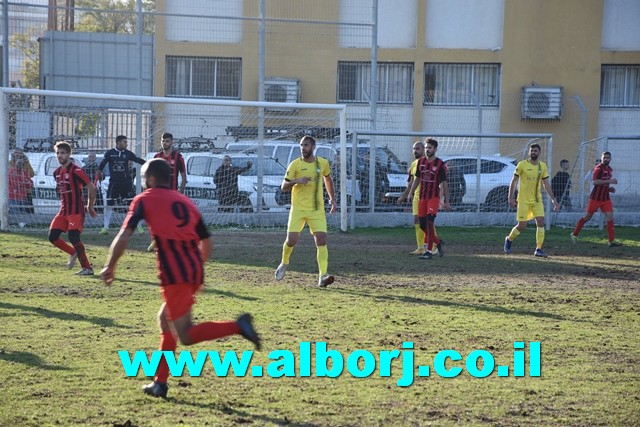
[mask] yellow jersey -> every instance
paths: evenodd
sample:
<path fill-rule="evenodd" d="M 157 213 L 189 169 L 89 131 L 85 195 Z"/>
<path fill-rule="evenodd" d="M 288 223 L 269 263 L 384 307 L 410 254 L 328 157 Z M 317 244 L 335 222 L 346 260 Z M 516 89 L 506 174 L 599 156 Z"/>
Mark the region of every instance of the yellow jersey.
<path fill-rule="evenodd" d="M 514 175 L 519 176 L 519 184 L 517 200 L 523 203 L 536 203 L 541 201 L 541 181 L 548 178 L 549 176 L 547 165 L 541 161 L 534 165 L 528 159 L 518 163 Z"/>
<path fill-rule="evenodd" d="M 409 178 L 413 178 L 416 174 L 417 166 L 419 159 L 415 159 L 412 163 L 410 167 L 409 174 Z M 412 196 L 414 198 L 418 198 L 420 189 L 420 184 L 419 182 Z"/>
<path fill-rule="evenodd" d="M 315 161 L 310 163 L 304 161 L 302 157 L 297 158 L 290 163 L 285 174 L 285 180 L 290 181 L 294 179 L 305 177 L 309 178 L 308 184 L 297 184 L 292 187 L 292 209 L 309 211 L 313 210 L 324 209 L 323 188 L 323 177 L 329 176 L 331 171 L 329 163 L 327 159 L 316 156 Z"/>

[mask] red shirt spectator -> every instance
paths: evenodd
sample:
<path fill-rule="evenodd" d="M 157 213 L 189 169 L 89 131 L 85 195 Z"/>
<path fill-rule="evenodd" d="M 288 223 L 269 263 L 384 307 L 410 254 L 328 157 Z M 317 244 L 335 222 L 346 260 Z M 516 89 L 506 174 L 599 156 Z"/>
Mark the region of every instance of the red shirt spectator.
<path fill-rule="evenodd" d="M 9 200 L 23 203 L 20 204 L 26 204 L 28 200 L 28 197 L 33 187 L 33 183 L 29 175 L 29 173 L 24 167 L 24 162 L 21 160 L 17 160 L 14 165 L 9 168 Z"/>

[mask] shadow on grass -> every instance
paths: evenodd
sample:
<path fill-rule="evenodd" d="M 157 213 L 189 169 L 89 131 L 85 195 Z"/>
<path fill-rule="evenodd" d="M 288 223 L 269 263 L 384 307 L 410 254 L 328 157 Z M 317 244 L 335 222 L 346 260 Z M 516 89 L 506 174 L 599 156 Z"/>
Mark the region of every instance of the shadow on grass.
<path fill-rule="evenodd" d="M 0 350 L 0 360 L 19 363 L 35 368 L 47 370 L 69 370 L 70 368 L 62 366 L 49 365 L 44 362 L 41 357 L 33 353 L 20 351 L 14 351 Z"/>
<path fill-rule="evenodd" d="M 344 289 L 335 288 L 331 290 L 335 292 L 364 297 L 368 297 L 376 299 L 383 299 L 397 301 L 404 303 L 408 303 L 429 305 L 445 307 L 466 308 L 484 312 L 523 316 L 529 316 L 556 320 L 560 321 L 569 320 L 562 316 L 543 312 L 526 310 L 503 308 L 505 307 L 490 306 L 479 304 L 473 304 L 456 302 L 441 300 L 426 299 L 414 297 L 389 295 L 371 294 Z M 578 320 L 572 319 L 571 320 L 581 322 Z"/>
<path fill-rule="evenodd" d="M 261 299 L 259 298 L 250 296 L 240 295 L 232 292 L 224 291 L 210 287 L 204 286 L 201 292 L 209 294 L 213 294 L 225 297 L 233 298 L 246 301 L 257 301 Z"/>
<path fill-rule="evenodd" d="M 128 326 L 118 325 L 114 320 L 110 318 L 91 316 L 87 316 L 80 314 L 56 311 L 42 308 L 4 302 L 0 302 L 0 309 L 17 310 L 23 310 L 21 311 L 31 312 L 46 318 L 52 318 L 60 320 L 82 321 L 105 327 L 111 327 L 129 329 L 132 327 Z M 0 318 L 4 315 L 0 314 Z"/>
<path fill-rule="evenodd" d="M 241 300 L 250 301 L 255 301 L 259 300 L 259 298 L 241 295 L 232 292 L 224 291 L 217 289 L 204 285 L 201 289 L 201 293 L 213 294 L 225 297 L 233 298 Z M 138 280 L 120 279 L 121 284 L 132 283 L 139 284 L 156 288 L 160 288 L 159 282 L 153 282 Z"/>
<path fill-rule="evenodd" d="M 292 422 L 284 416 L 282 418 L 278 418 L 261 415 L 251 414 L 245 410 L 241 410 L 234 408 L 228 404 L 224 403 L 213 403 L 209 404 L 197 402 L 193 402 L 179 399 L 172 397 L 170 397 L 165 400 L 173 403 L 195 407 L 212 411 L 217 411 L 230 416 L 237 416 L 234 420 L 234 424 L 256 423 L 263 424 L 284 425 L 294 427 L 312 427 L 319 426 L 319 424 L 311 423 L 302 423 Z"/>

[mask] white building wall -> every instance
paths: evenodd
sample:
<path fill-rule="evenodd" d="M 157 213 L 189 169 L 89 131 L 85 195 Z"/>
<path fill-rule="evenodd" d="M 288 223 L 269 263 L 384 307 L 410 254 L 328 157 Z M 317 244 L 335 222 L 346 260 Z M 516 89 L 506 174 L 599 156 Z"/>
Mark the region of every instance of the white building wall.
<path fill-rule="evenodd" d="M 602 50 L 627 51 L 636 51 L 640 50 L 640 0 L 604 0 L 602 38 Z"/>
<path fill-rule="evenodd" d="M 426 19 L 426 46 L 430 48 L 455 49 L 497 49 L 502 47 L 504 10 L 504 0 L 429 0 L 427 4 Z"/>
<path fill-rule="evenodd" d="M 396 0 L 379 0 L 378 7 L 378 48 L 416 48 L 417 17 L 418 0 L 404 0 L 400 3 Z M 369 0 L 340 0 L 339 20 L 343 23 L 357 23 L 372 24 L 373 1 Z M 370 28 L 352 26 L 346 27 L 340 27 L 339 43 L 341 48 L 370 48 L 369 37 L 362 37 L 371 34 Z"/>
<path fill-rule="evenodd" d="M 215 16 L 243 18 L 243 0 L 193 0 L 185 1 L 167 0 L 166 5 L 166 14 L 195 15 L 186 17 L 166 16 L 166 41 L 191 42 L 226 43 L 238 43 L 242 42 L 243 21 L 239 19 L 211 19 Z M 200 18 L 196 16 L 207 16 L 207 18 Z"/>

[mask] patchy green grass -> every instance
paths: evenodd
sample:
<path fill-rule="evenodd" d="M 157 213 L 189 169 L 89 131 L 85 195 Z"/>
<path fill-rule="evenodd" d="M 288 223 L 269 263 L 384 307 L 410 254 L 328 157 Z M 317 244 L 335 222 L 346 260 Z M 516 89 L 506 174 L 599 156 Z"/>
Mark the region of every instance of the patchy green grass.
<path fill-rule="evenodd" d="M 213 260 L 207 264 L 207 286 L 194 309 L 196 321 L 231 319 L 248 310 L 264 340 L 264 350 L 254 355 L 253 364 L 268 365 L 270 351 L 283 348 L 297 354 L 301 341 L 323 341 L 346 356 L 357 348 L 371 351 L 402 349 L 402 342 L 413 341 L 416 364 L 432 364 L 438 350 L 453 349 L 465 356 L 477 348 L 492 352 L 497 364 L 513 364 L 513 341 L 542 342 L 542 377 L 502 378 L 495 373 L 480 380 L 464 372 L 453 380 L 439 377 L 417 378 L 410 388 L 395 385 L 402 374 L 400 362 L 395 363 L 391 377 L 380 378 L 377 368 L 371 377 L 359 379 L 345 373 L 338 378 L 215 378 L 209 365 L 202 377 L 171 378 L 168 400 L 148 398 L 139 391 L 148 378 L 126 378 L 116 351 L 155 350 L 160 342 L 154 317 L 160 304 L 152 254 L 145 252 L 149 236 L 135 236 L 131 248 L 121 261 L 115 285 L 106 288 L 97 278 L 78 278 L 63 267 L 67 257 L 47 242 L 46 233 L 0 234 L 0 376 L 0 425 L 157 425 L 430 425 L 488 424 L 501 425 L 640 425 L 640 229 L 618 228 L 617 233 L 625 247 L 608 249 L 602 231 L 585 229 L 581 243 L 571 246 L 566 229 L 553 229 L 546 234 L 549 259 L 533 258 L 534 232 L 529 229 L 514 242 L 512 256 L 503 255 L 501 247 L 508 228 L 439 228 L 439 234 L 446 242 L 446 257 L 423 261 L 408 255 L 414 246 L 413 229 L 369 229 L 330 234 L 330 271 L 336 274 L 336 283 L 327 289 L 317 289 L 315 250 L 310 236 L 304 233 L 292 256 L 290 271 L 282 283 L 273 282 L 273 272 L 279 261 L 284 232 L 242 231 L 215 231 Z M 97 273 L 104 261 L 111 238 L 90 230 L 82 236 Z M 250 350 L 248 341 L 235 337 L 193 346 L 190 350 Z M 464 368 L 464 361 L 453 363 Z"/>

